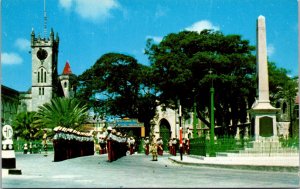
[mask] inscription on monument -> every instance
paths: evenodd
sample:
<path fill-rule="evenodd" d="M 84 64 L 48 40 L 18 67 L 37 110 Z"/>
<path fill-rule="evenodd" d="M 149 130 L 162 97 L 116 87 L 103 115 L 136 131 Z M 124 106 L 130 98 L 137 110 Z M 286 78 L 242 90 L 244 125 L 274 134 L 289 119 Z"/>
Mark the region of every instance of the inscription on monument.
<path fill-rule="evenodd" d="M 259 130 L 260 136 L 264 137 L 268 137 L 273 136 L 273 119 L 269 117 L 262 117 L 261 119 L 260 117 L 259 126 Z"/>

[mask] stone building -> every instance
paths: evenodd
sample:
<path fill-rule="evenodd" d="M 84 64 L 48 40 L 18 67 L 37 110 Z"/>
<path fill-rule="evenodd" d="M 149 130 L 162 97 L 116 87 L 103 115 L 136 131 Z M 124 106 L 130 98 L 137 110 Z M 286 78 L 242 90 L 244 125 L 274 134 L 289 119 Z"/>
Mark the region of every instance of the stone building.
<path fill-rule="evenodd" d="M 11 124 L 12 124 L 12 121 L 16 115 L 18 111 L 19 99 L 19 95 L 21 94 L 17 91 L 8 87 L 1 85 L 1 121 L 2 125 Z"/>
<path fill-rule="evenodd" d="M 58 68 L 58 59 L 59 39 L 58 34 L 54 37 L 53 29 L 51 29 L 50 36 L 49 38 L 41 38 L 40 36 L 36 37 L 34 32 L 32 29 L 31 36 L 31 45 L 32 67 L 32 85 L 29 91 L 21 93 L 20 98 L 20 106 L 23 111 L 37 111 L 40 106 L 51 101 L 55 97 L 74 97 L 73 87 L 70 82 L 72 78 L 76 77 L 71 71 L 69 63 L 67 61 L 63 71 L 61 75 L 58 75 L 57 66 Z"/>
<path fill-rule="evenodd" d="M 49 38 L 41 38 L 40 36 L 36 37 L 34 31 L 31 32 L 31 44 L 32 84 L 29 90 L 25 92 L 21 92 L 2 85 L 1 86 L 1 124 L 11 124 L 17 113 L 27 111 L 38 111 L 39 106 L 51 101 L 54 97 L 73 97 L 75 89 L 72 83 L 77 77 L 72 73 L 69 62 L 66 62 L 64 69 L 61 75 L 59 75 L 57 70 L 58 64 L 58 60 L 59 38 L 57 33 L 55 37 L 52 28 L 51 30 Z"/>

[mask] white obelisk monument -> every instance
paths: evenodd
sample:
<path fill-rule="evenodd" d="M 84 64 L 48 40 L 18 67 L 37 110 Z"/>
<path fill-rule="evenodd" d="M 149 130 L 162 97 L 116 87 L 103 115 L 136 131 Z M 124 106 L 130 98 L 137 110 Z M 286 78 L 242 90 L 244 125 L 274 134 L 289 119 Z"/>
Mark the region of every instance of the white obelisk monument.
<path fill-rule="evenodd" d="M 256 56 L 257 64 L 258 88 L 258 98 L 252 106 L 250 112 L 252 119 L 252 124 L 254 124 L 254 130 L 255 140 L 258 141 L 266 139 L 278 140 L 277 134 L 276 113 L 279 109 L 275 108 L 270 104 L 269 95 L 269 86 L 267 56 L 266 28 L 265 20 L 265 16 L 259 16 L 257 22 L 257 52 Z"/>

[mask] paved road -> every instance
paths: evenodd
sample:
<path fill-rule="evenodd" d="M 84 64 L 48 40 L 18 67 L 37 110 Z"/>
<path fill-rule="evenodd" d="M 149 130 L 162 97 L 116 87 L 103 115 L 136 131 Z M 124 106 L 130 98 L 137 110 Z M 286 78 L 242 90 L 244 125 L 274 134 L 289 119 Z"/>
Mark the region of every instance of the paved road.
<path fill-rule="evenodd" d="M 298 188 L 299 184 L 299 180 L 298 173 L 265 172 L 261 171 L 226 169 L 183 165 L 172 163 L 167 156 L 159 157 L 157 162 L 151 161 L 151 156 L 139 155 L 129 155 L 111 163 L 107 161 L 107 155 L 98 155 L 76 158 L 60 162 L 53 162 L 53 153 L 46 157 L 40 154 L 25 155 L 18 153 L 16 154 L 17 164 L 17 168 L 22 170 L 22 175 L 2 175 L 2 188 L 20 188 L 24 187 L 37 188 L 62 188 L 75 187 L 86 188 L 91 187 L 96 188 L 115 187 L 113 188 L 136 187 L 168 187 L 172 188 L 177 187 L 185 188 L 190 187 L 196 188 L 205 187 L 232 187 L 236 188 L 243 187 L 277 187 L 289 187 Z"/>

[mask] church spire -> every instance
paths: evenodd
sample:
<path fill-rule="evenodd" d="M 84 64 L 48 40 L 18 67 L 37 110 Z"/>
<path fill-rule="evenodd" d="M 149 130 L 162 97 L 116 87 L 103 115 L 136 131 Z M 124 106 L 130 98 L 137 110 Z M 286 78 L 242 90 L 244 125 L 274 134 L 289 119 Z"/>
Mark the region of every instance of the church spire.
<path fill-rule="evenodd" d="M 72 73 L 69 62 L 67 61 L 66 63 L 62 74 L 64 75 L 68 75 L 72 74 Z"/>
<path fill-rule="evenodd" d="M 46 0 L 44 0 L 44 37 L 46 40 L 47 30 L 47 21 L 46 8 Z"/>

